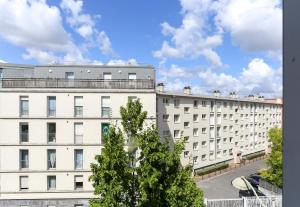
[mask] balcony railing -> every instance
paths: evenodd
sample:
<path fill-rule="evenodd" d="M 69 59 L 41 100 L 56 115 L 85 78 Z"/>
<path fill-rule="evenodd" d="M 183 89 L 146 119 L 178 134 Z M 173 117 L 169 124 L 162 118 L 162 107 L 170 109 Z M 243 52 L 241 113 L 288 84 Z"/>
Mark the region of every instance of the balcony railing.
<path fill-rule="evenodd" d="M 155 84 L 154 80 L 143 79 L 137 80 L 129 80 L 125 79 L 113 80 L 91 79 L 77 79 L 73 80 L 48 78 L 14 78 L 10 79 L 1 79 L 2 84 L 2 88 L 87 88 L 110 89 L 155 89 Z"/>

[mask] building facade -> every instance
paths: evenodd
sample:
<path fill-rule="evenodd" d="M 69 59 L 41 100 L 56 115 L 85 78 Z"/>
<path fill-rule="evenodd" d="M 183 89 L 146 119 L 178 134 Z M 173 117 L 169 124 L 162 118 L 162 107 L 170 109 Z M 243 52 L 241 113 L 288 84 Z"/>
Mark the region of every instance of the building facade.
<path fill-rule="evenodd" d="M 93 188 L 88 179 L 91 173 L 90 168 L 90 163 L 94 162 L 95 155 L 100 153 L 103 145 L 102 136 L 107 130 L 110 124 L 120 125 L 120 106 L 126 105 L 128 98 L 139 98 L 148 114 L 147 122 L 155 123 L 156 115 L 155 70 L 150 66 L 143 67 L 137 66 L 123 67 L 111 66 L 31 66 L 9 65 L 1 66 L 2 85 L 0 90 L 0 206 L 87 206 L 88 201 L 93 195 Z"/>
<path fill-rule="evenodd" d="M 162 138 L 168 138 L 174 142 L 182 136 L 186 141 L 186 147 L 181 159 L 183 164 L 192 164 L 195 171 L 217 163 L 238 161 L 238 157 L 266 150 L 269 146 L 267 132 L 270 128 L 281 125 L 281 104 L 273 101 L 267 101 L 260 97 L 251 96 L 243 99 L 239 98 L 233 93 L 228 97 L 221 97 L 217 91 L 211 96 L 201 96 L 192 94 L 190 88 L 186 87 L 182 93 L 165 92 L 161 83 L 155 89 L 155 71 L 152 66 L 62 65 L 52 65 L 38 66 L 7 64 L 0 64 L 0 200 L 0 206 L 28 206 L 32 207 L 41 206 L 55 207 L 64 206 L 87 206 L 89 198 L 93 197 L 93 188 L 88 179 L 91 173 L 90 168 L 90 163 L 94 162 L 95 155 L 100 153 L 103 146 L 102 137 L 112 123 L 120 127 L 120 119 L 119 108 L 127 103 L 128 99 L 140 98 L 144 110 L 148 111 L 147 123 L 156 123 Z"/>

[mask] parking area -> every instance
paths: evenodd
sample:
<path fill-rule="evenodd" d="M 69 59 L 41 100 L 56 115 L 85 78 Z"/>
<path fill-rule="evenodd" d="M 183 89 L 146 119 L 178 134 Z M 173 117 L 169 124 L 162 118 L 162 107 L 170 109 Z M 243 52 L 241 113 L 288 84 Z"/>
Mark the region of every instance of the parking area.
<path fill-rule="evenodd" d="M 234 188 L 231 184 L 231 181 L 235 178 L 241 176 L 247 176 L 253 173 L 257 172 L 261 169 L 266 168 L 266 165 L 264 160 L 259 160 L 255 162 L 242 167 L 211 178 L 204 180 L 198 181 L 197 184 L 204 192 L 204 197 L 207 198 L 211 199 L 218 198 L 218 199 L 223 198 L 238 198 L 238 190 Z"/>

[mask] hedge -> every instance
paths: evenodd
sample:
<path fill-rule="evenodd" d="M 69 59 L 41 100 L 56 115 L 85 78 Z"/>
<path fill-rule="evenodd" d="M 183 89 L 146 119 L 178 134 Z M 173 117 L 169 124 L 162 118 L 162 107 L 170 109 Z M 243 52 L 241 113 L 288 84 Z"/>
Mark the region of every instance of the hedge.
<path fill-rule="evenodd" d="M 229 164 L 225 163 L 227 164 L 223 163 L 225 164 L 221 164 L 216 166 L 209 167 L 209 169 L 200 170 L 196 172 L 196 175 L 199 176 L 205 175 L 213 172 L 228 168 L 229 166 Z"/>

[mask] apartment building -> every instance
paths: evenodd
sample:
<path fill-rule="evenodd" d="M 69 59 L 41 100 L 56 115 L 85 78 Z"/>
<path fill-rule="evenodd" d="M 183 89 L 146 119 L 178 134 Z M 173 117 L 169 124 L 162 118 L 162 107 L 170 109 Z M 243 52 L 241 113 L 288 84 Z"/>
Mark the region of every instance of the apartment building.
<path fill-rule="evenodd" d="M 0 71 L 1 84 L 0 89 L 0 206 L 28 206 L 32 207 L 43 206 L 53 207 L 68 206 L 87 206 L 89 198 L 93 197 L 93 188 L 88 179 L 90 175 L 90 163 L 94 162 L 95 155 L 100 153 L 103 145 L 102 137 L 111 124 L 120 125 L 119 107 L 127 103 L 128 98 L 134 99 L 139 98 L 148 114 L 147 122 L 155 123 L 156 115 L 155 70 L 150 66 L 61 65 L 53 65 L 37 66 L 10 64 L 0 64 Z"/>
<path fill-rule="evenodd" d="M 182 93 L 168 92 L 164 91 L 164 86 L 160 83 L 155 89 L 155 69 L 151 66 L 68 65 L 36 65 L 0 64 L 0 206 L 21 206 L 36 207 L 87 206 L 89 198 L 93 197 L 93 188 L 88 179 L 91 173 L 90 168 L 90 163 L 94 162 L 95 155 L 100 153 L 103 146 L 102 136 L 113 123 L 120 127 L 120 119 L 119 108 L 127 103 L 128 98 L 134 99 L 140 98 L 144 110 L 148 111 L 147 123 L 156 123 L 162 138 L 168 138 L 174 142 L 183 136 L 186 141 L 186 146 L 182 156 L 182 164 L 192 164 L 195 171 L 222 162 L 238 162 L 242 156 L 262 151 L 268 151 L 270 146 L 268 142 L 267 131 L 274 126 L 281 126 L 282 103 L 272 100 L 266 100 L 262 97 L 252 96 L 244 98 L 238 98 L 234 92 L 225 97 L 221 96 L 220 92 L 216 91 L 210 96 L 194 95 L 189 87 L 185 87 Z"/>
<path fill-rule="evenodd" d="M 230 93 L 227 97 L 221 97 L 220 91 L 214 91 L 211 96 L 201 96 L 192 94 L 190 87 L 185 87 L 181 93 L 168 92 L 164 91 L 164 86 L 161 82 L 157 87 L 157 106 L 158 114 L 157 121 L 160 131 L 161 137 L 167 138 L 171 137 L 174 142 L 180 138 L 183 137 L 186 142 L 186 146 L 182 158 L 182 164 L 192 164 L 195 171 L 223 162 L 239 162 L 242 157 L 251 154 L 263 151 L 269 152 L 270 148 L 270 144 L 268 141 L 268 130 L 276 126 L 281 128 L 282 116 L 282 107 L 280 102 L 276 101 L 267 101 L 261 96 L 255 96 L 251 95 L 245 98 L 238 98 L 234 92 Z"/>

